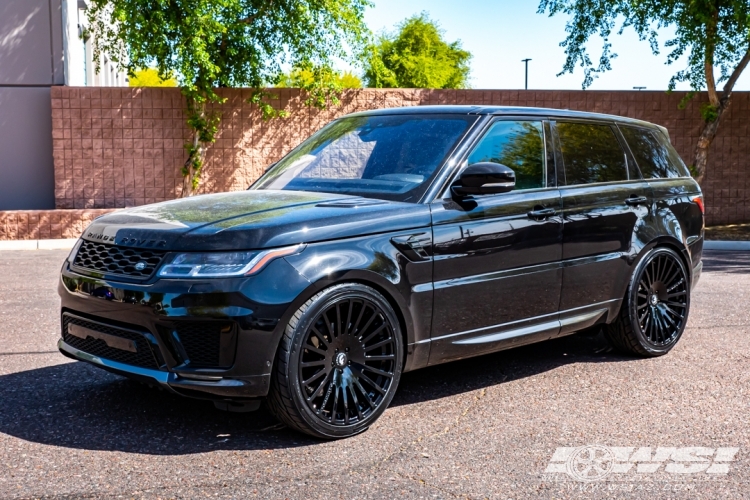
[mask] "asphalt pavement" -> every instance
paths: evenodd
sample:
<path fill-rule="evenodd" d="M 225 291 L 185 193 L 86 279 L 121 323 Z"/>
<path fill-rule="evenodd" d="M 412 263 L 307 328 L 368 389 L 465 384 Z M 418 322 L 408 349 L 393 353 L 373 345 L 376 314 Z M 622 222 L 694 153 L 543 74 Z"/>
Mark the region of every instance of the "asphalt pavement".
<path fill-rule="evenodd" d="M 601 334 L 582 334 L 405 374 L 393 403 L 378 422 L 362 435 L 335 443 L 314 440 L 282 427 L 264 410 L 248 414 L 223 413 L 206 402 L 182 399 L 65 358 L 54 347 L 59 335 L 57 273 L 67 251 L 0 251 L 0 456 L 0 498 L 46 497 L 51 498 L 501 498 L 749 498 L 750 490 L 750 253 L 716 252 L 706 254 L 704 273 L 693 295 L 689 322 L 683 338 L 668 356 L 654 359 L 629 358 L 611 352 Z"/>

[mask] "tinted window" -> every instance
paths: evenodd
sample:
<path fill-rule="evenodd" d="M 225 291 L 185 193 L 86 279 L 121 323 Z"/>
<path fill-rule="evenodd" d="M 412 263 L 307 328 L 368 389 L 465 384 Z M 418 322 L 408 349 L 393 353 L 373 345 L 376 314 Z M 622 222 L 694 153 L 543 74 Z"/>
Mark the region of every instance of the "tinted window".
<path fill-rule="evenodd" d="M 628 179 L 627 167 L 624 153 L 611 126 L 606 125 L 558 122 L 556 126 L 564 162 L 566 185 L 619 181 Z"/>
<path fill-rule="evenodd" d="M 516 177 L 516 189 L 528 189 L 545 187 L 545 158 L 544 135 L 541 121 L 498 121 L 492 125 L 490 129 L 471 153 L 468 159 L 468 165 L 481 162 L 492 162 L 502 164 L 514 170 Z"/>
<path fill-rule="evenodd" d="M 647 129 L 629 126 L 621 126 L 620 128 L 634 156 L 644 178 L 668 178 L 689 176 L 687 170 L 674 149 L 669 146 L 662 134 Z"/>
<path fill-rule="evenodd" d="M 417 201 L 448 154 L 477 118 L 472 116 L 424 114 L 418 115 L 355 116 L 336 120 L 308 139 L 280 161 L 260 179 L 254 189 L 298 190 L 340 193 L 402 201 Z"/>

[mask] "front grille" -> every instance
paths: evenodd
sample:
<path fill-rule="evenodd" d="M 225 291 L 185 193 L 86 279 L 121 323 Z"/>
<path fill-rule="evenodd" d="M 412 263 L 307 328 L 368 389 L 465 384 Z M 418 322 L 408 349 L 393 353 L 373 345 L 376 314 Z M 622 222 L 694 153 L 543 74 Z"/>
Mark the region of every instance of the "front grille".
<path fill-rule="evenodd" d="M 231 325 L 226 323 L 206 322 L 183 323 L 175 324 L 175 330 L 180 342 L 184 348 L 189 360 L 189 366 L 197 368 L 217 368 L 222 366 L 221 352 L 222 342 L 222 333 L 227 334 L 231 333 Z"/>
<path fill-rule="evenodd" d="M 62 329 L 64 341 L 69 345 L 83 352 L 105 359 L 139 367 L 154 369 L 159 369 L 149 342 L 143 335 L 136 332 L 85 320 L 66 314 L 63 317 L 63 325 Z M 136 352 L 112 347 L 104 340 L 88 336 L 84 339 L 70 333 L 69 329 L 71 325 L 75 325 L 111 336 L 132 341 L 135 345 Z"/>
<path fill-rule="evenodd" d="M 147 279 L 153 274 L 160 264 L 166 252 L 156 250 L 131 248 L 92 242 L 84 240 L 78 251 L 74 260 L 74 266 L 103 273 L 127 276 L 138 279 Z"/>

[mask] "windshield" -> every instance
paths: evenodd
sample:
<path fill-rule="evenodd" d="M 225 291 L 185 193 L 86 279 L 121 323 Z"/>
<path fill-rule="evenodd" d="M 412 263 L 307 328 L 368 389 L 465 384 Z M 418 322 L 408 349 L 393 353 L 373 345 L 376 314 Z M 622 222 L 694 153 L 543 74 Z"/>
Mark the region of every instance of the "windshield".
<path fill-rule="evenodd" d="M 417 115 L 384 115 L 347 117 L 334 121 L 309 138 L 269 170 L 252 189 L 263 189 L 311 191 L 337 193 L 398 201 L 417 202 L 450 152 L 476 119 L 476 116 L 458 115 L 421 114 Z"/>

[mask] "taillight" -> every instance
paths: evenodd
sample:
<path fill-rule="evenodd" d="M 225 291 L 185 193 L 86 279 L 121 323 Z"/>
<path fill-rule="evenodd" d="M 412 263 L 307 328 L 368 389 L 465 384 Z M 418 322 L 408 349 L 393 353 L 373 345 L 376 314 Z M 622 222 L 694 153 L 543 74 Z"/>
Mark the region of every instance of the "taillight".
<path fill-rule="evenodd" d="M 705 214 L 705 210 L 703 198 L 702 196 L 697 196 L 693 198 L 690 200 L 697 204 L 702 214 Z"/>

